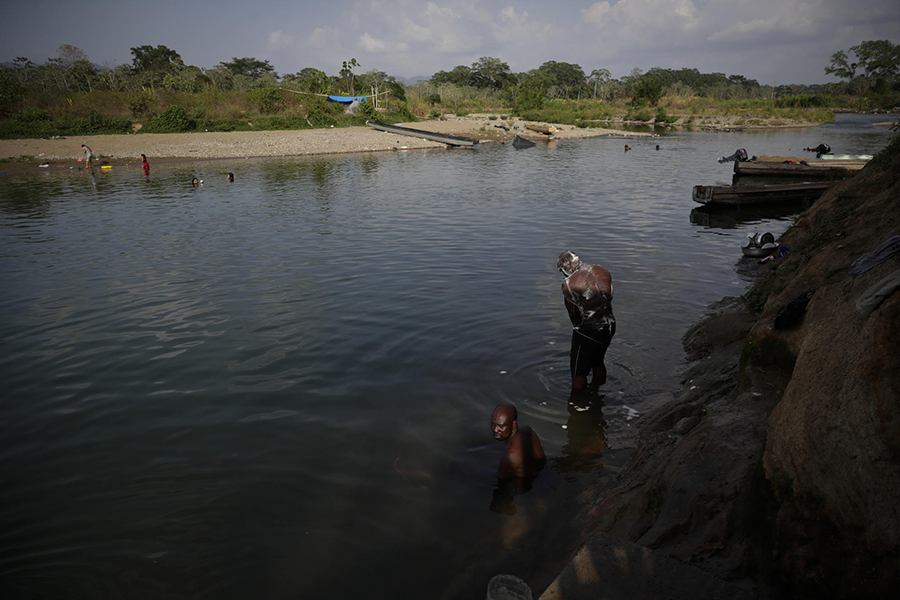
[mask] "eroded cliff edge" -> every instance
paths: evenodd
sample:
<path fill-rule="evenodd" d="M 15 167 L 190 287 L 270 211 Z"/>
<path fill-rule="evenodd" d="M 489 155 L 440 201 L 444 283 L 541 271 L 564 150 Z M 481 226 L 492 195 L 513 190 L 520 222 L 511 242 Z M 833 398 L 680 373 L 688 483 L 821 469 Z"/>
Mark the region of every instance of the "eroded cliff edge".
<path fill-rule="evenodd" d="M 644 423 L 638 452 L 613 487 L 596 491 L 586 529 L 609 545 L 610 541 L 636 544 L 646 550 L 644 561 L 677 559 L 726 582 L 741 594 L 773 598 L 892 597 L 900 583 L 900 291 L 894 291 L 867 316 L 857 311 L 856 302 L 874 284 L 900 269 L 900 253 L 856 276 L 850 274 L 854 262 L 900 232 L 900 137 L 858 174 L 827 192 L 779 241 L 793 252 L 775 263 L 741 300 L 724 301 L 685 336 L 685 348 L 692 362 L 680 397 Z M 620 561 L 605 559 L 588 544 L 541 597 L 574 599 L 590 596 L 616 570 L 628 569 Z M 775 329 L 774 320 L 780 308 L 807 291 L 813 291 L 801 321 L 792 327 Z M 639 586 L 623 592 L 623 597 L 641 595 Z"/>

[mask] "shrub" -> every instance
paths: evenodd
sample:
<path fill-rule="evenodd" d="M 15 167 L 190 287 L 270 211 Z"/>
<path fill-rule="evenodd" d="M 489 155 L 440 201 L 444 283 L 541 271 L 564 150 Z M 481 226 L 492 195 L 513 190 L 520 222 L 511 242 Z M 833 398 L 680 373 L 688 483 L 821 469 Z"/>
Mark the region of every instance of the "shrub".
<path fill-rule="evenodd" d="M 131 123 L 129 119 L 113 119 L 93 109 L 87 117 L 71 120 L 67 133 L 69 135 L 89 135 L 117 133 L 127 133 L 131 128 Z"/>
<path fill-rule="evenodd" d="M 143 126 L 140 132 L 157 133 L 177 133 L 191 131 L 195 129 L 197 125 L 196 121 L 190 118 L 184 108 L 178 105 L 172 105 L 161 114 L 155 117 Z"/>
<path fill-rule="evenodd" d="M 25 124 L 28 123 L 37 123 L 43 121 L 48 121 L 52 119 L 46 110 L 39 108 L 31 107 L 22 110 L 19 112 L 13 115 L 12 119 L 17 122 Z"/>
<path fill-rule="evenodd" d="M 274 88 L 256 88 L 250 91 L 251 101 L 258 111 L 263 114 L 269 114 L 275 112 L 282 105 L 283 99 L 283 93 L 280 89 Z"/>
<path fill-rule="evenodd" d="M 146 114 L 153 99 L 153 94 L 146 90 L 142 90 L 142 91 L 131 96 L 128 100 L 128 107 L 133 117 L 138 118 Z"/>
<path fill-rule="evenodd" d="M 524 88 L 520 90 L 515 99 L 514 113 L 520 116 L 525 112 L 530 111 L 542 110 L 546 101 L 546 90 L 541 87 L 535 87 L 533 88 Z"/>
<path fill-rule="evenodd" d="M 670 116 L 667 112 L 664 107 L 660 106 L 657 110 L 655 118 L 655 122 L 660 123 L 674 123 L 679 119 L 675 116 Z"/>

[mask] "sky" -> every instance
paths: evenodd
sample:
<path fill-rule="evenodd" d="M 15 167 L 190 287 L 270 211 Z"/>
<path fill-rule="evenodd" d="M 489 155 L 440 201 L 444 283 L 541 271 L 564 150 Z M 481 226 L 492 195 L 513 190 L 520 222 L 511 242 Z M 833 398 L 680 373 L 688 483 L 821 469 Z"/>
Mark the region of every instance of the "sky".
<path fill-rule="evenodd" d="M 24 56 L 37 64 L 58 56 L 59 45 L 70 44 L 83 49 L 94 64 L 109 66 L 131 63 L 130 47 L 164 45 L 180 54 L 185 63 L 208 69 L 239 56 L 267 60 L 281 76 L 312 67 L 337 76 L 343 63 L 354 57 L 361 66 L 356 73 L 378 70 L 399 78 L 427 77 L 460 65 L 470 66 L 482 57 L 500 58 L 516 73 L 536 69 L 549 60 L 578 64 L 585 73 L 606 68 L 615 78 L 656 67 L 742 75 L 765 85 L 828 83 L 838 79 L 823 73 L 832 54 L 865 41 L 886 39 L 900 45 L 900 2 L 893 0 L 412 0 L 121 0 L 117 2 L 90 0 L 3 0 L 3 17 L 0 21 L 0 63 Z"/>

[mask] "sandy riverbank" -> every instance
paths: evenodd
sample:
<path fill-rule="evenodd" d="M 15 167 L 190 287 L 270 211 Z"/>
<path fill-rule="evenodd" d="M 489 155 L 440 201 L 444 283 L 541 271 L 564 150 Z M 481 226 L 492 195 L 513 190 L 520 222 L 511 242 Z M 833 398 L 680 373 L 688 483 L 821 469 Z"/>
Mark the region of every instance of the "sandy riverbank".
<path fill-rule="evenodd" d="M 81 144 L 91 146 L 95 156 L 95 167 L 106 165 L 119 166 L 140 164 L 140 154 L 145 154 L 151 164 L 214 159 L 313 155 L 419 149 L 446 149 L 447 145 L 412 137 L 384 133 L 365 126 L 306 130 L 243 132 L 207 132 L 203 133 L 106 135 L 40 139 L 0 140 L 0 170 L 8 174 L 77 169 L 85 165 L 77 159 L 84 157 Z M 512 117 L 506 120 L 474 115 L 465 117 L 446 117 L 441 120 L 419 122 L 411 125 L 417 129 L 473 137 L 482 143 L 511 141 L 517 134 L 538 139 L 543 135 L 525 130 L 525 122 Z M 647 133 L 631 133 L 609 128 L 579 128 L 568 125 L 556 125 L 557 131 L 551 137 L 556 140 L 614 135 L 647 136 Z"/>

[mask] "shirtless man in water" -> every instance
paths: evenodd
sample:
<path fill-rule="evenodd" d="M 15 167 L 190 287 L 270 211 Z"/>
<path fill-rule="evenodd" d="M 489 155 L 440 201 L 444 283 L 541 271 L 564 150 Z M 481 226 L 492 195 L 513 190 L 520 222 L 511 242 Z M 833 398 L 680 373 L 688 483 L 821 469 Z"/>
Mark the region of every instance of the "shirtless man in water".
<path fill-rule="evenodd" d="M 568 250 L 559 255 L 558 268 L 567 277 L 561 286 L 567 311 L 574 328 L 570 356 L 570 366 L 573 390 L 584 390 L 587 386 L 587 374 L 593 371 L 595 385 L 605 384 L 607 373 L 604 363 L 605 354 L 616 331 L 616 324 L 611 305 L 613 289 L 610 273 L 603 267 L 582 263 L 577 255 Z"/>
<path fill-rule="evenodd" d="M 500 404 L 494 410 L 491 417 L 491 426 L 495 439 L 506 443 L 506 451 L 499 465 L 497 475 L 500 480 L 513 480 L 519 482 L 537 475 L 546 463 L 546 457 L 537 434 L 528 426 L 519 426 L 517 420 L 517 409 L 511 404 Z"/>

